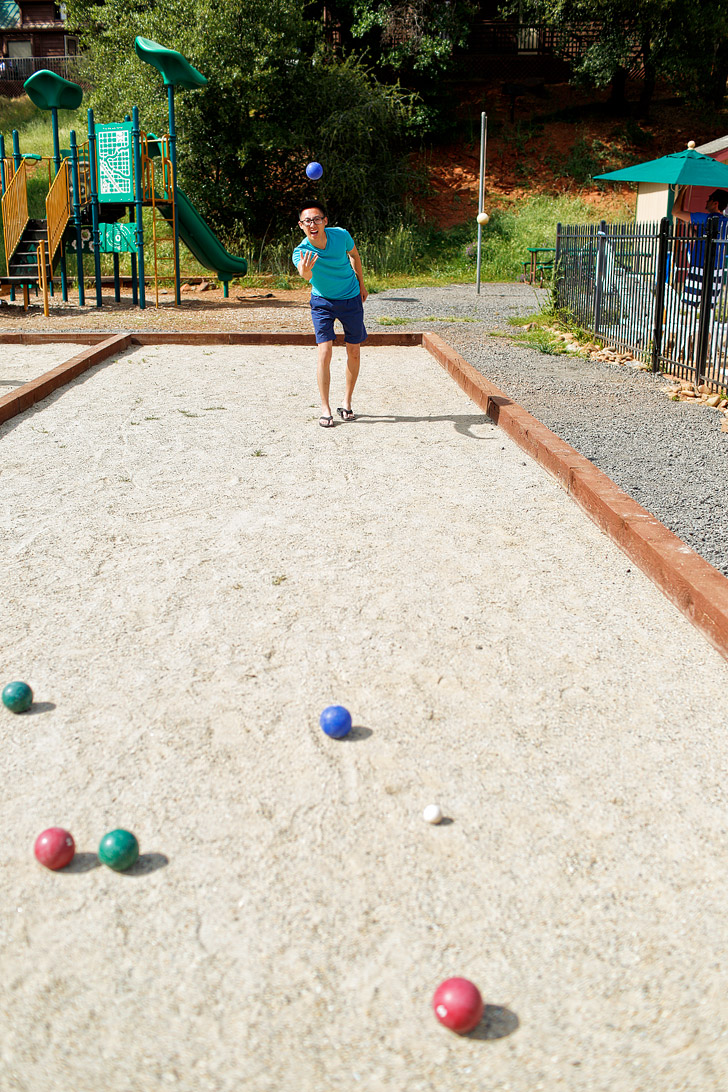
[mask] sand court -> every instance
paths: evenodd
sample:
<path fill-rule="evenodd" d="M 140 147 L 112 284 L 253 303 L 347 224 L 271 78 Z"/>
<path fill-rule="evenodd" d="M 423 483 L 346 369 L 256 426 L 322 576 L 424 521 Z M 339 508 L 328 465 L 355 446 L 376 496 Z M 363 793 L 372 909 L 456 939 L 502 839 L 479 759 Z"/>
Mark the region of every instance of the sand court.
<path fill-rule="evenodd" d="M 365 348 L 353 423 L 320 429 L 313 348 L 145 346 L 123 352 L 0 428 L 3 576 L 0 654 L 4 679 L 25 678 L 36 692 L 31 714 L 1 714 L 4 829 L 0 1086 L 19 1092 L 62 1092 L 398 1090 L 437 1092 L 713 1089 L 728 1079 L 726 741 L 724 702 L 728 665 L 552 480 L 491 423 L 422 348 Z M 429 1005 L 435 987 L 452 974 L 474 979 L 489 1006 L 481 1029 L 462 1040 L 437 1025 Z M 32 859 L 33 838 L 49 825 L 65 825 L 76 837 L 78 861 L 62 874 L 46 872 Z M 99 838 L 118 825 L 138 834 L 142 861 L 124 876 L 94 865 Z M 321 734 L 317 714 L 332 702 L 350 708 L 356 729 L 339 743 Z M 435 828 L 422 823 L 422 808 L 437 799 L 451 822 Z M 332 388 L 343 393 L 343 352 L 337 349 Z"/>
<path fill-rule="evenodd" d="M 0 396 L 5 395 L 45 372 L 50 370 L 67 360 L 76 352 L 81 350 L 82 345 L 67 344 L 29 345 L 3 345 L 0 351 Z"/>

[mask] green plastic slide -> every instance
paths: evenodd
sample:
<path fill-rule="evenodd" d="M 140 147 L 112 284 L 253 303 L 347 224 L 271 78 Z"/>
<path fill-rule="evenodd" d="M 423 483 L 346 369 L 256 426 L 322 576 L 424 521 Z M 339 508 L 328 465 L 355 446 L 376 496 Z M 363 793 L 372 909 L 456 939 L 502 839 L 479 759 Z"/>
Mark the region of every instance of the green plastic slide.
<path fill-rule="evenodd" d="M 178 188 L 177 193 L 178 232 L 181 240 L 201 265 L 217 274 L 219 279 L 227 283 L 231 278 L 245 275 L 248 267 L 246 259 L 234 256 L 228 252 L 183 191 Z M 171 223 L 172 205 L 164 205 L 159 207 L 167 220 Z"/>

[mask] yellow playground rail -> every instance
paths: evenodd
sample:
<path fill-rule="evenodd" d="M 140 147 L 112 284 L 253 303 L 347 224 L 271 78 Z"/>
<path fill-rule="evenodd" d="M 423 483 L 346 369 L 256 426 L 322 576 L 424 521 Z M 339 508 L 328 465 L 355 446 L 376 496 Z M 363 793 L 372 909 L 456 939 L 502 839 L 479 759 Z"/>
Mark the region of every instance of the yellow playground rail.
<path fill-rule="evenodd" d="M 70 165 L 68 159 L 64 159 L 51 185 L 45 202 L 46 207 L 48 245 L 48 260 L 51 265 L 62 239 L 66 227 L 71 217 Z"/>
<path fill-rule="evenodd" d="M 9 267 L 10 260 L 18 246 L 29 220 L 27 199 L 26 164 L 23 160 L 19 167 L 15 170 L 2 198 L 2 217 L 4 229 L 5 245 L 6 267 Z"/>
<path fill-rule="evenodd" d="M 46 259 L 46 245 L 44 241 L 40 240 L 37 248 L 38 282 L 42 295 L 43 300 L 44 316 L 49 317 L 49 292 Z"/>

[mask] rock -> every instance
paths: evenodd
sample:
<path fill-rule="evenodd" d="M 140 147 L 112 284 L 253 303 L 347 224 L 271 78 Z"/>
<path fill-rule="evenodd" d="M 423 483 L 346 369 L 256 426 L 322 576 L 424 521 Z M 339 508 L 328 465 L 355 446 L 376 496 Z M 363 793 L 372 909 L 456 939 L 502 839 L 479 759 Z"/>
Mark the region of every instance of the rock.
<path fill-rule="evenodd" d="M 708 406 L 714 407 L 718 407 L 721 401 L 720 395 L 712 395 L 705 400 Z"/>
<path fill-rule="evenodd" d="M 180 291 L 184 293 L 186 292 L 190 292 L 194 291 L 194 286 L 188 283 L 184 283 L 181 287 Z"/>
<path fill-rule="evenodd" d="M 725 433 L 728 433 L 728 418 L 724 418 L 724 419 L 721 424 L 721 431 Z"/>
<path fill-rule="evenodd" d="M 199 292 L 204 292 L 210 290 L 210 283 L 205 280 L 198 285 L 196 290 Z"/>

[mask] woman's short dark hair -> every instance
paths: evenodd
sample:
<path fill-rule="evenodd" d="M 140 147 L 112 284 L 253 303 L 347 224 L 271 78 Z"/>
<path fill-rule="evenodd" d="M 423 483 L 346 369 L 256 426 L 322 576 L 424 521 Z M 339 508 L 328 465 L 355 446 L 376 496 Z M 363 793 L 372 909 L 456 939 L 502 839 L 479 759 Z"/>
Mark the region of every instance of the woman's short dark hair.
<path fill-rule="evenodd" d="M 312 201 L 303 204 L 299 209 L 298 218 L 301 219 L 303 212 L 309 209 L 316 209 L 320 212 L 322 216 L 327 217 L 327 212 L 324 206 L 319 201 Z"/>

